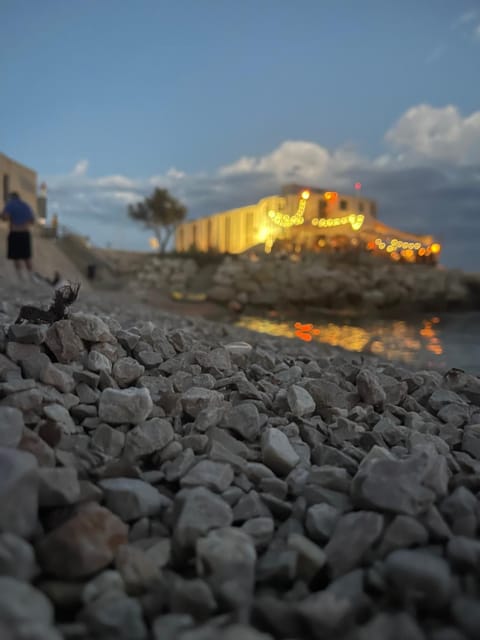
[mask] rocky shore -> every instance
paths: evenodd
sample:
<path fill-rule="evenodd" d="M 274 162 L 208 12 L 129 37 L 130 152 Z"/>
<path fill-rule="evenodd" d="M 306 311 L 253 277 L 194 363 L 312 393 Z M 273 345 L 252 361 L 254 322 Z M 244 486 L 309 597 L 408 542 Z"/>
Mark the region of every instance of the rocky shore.
<path fill-rule="evenodd" d="M 304 639 L 371 640 L 473 640 L 480 637 L 480 379 L 452 369 L 448 372 L 414 371 L 369 357 L 324 347 L 260 335 L 236 328 L 162 313 L 107 293 L 81 295 L 68 318 L 50 325 L 12 324 L 21 303 L 40 301 L 47 305 L 50 291 L 38 287 L 23 294 L 4 286 L 0 311 L 0 540 L 0 637 L 4 640 L 234 640 Z"/>
<path fill-rule="evenodd" d="M 379 314 L 387 312 L 438 311 L 468 309 L 480 309 L 480 276 L 456 270 L 439 269 L 429 266 L 388 263 L 369 256 L 356 256 L 347 261 L 340 258 L 315 255 L 272 256 L 231 256 L 221 259 L 217 258 L 208 263 L 208 259 L 173 257 L 152 257 L 135 276 L 134 288 L 155 288 L 187 295 L 198 290 L 204 293 L 207 300 L 219 303 L 238 311 L 248 308 L 265 308 L 286 309 L 307 306 L 340 311 L 354 311 L 361 314 Z"/>

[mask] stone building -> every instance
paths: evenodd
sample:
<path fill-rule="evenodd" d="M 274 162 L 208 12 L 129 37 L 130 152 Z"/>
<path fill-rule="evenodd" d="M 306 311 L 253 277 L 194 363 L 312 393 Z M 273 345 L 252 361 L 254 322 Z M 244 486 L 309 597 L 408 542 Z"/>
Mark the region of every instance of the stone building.
<path fill-rule="evenodd" d="M 17 192 L 22 199 L 30 205 L 35 214 L 38 214 L 37 184 L 37 173 L 33 170 L 1 153 L 0 154 L 0 207 L 2 208 L 7 199 L 9 193 L 13 192 Z"/>
<path fill-rule="evenodd" d="M 282 248 L 288 251 L 329 251 L 363 250 L 382 255 L 397 261 L 417 262 L 437 262 L 441 248 L 432 236 L 420 236 L 389 227 L 378 220 L 376 202 L 361 195 L 348 195 L 316 188 L 291 184 L 284 187 L 281 194 L 265 197 L 255 204 L 222 212 L 178 225 L 176 232 L 176 251 L 183 252 L 193 249 L 201 252 L 214 251 L 225 253 L 238 254 L 262 244 L 267 254 L 274 248 Z"/>

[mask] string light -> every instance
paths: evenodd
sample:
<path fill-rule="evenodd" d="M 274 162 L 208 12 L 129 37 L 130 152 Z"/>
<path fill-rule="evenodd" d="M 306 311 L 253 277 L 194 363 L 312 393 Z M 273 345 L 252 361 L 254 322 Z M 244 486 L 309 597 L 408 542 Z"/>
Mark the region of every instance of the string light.
<path fill-rule="evenodd" d="M 353 213 L 342 217 L 334 218 L 314 218 L 311 225 L 323 228 L 327 227 L 335 227 L 350 224 L 351 228 L 356 231 L 360 230 L 364 222 L 365 216 L 362 214 L 353 214 Z"/>

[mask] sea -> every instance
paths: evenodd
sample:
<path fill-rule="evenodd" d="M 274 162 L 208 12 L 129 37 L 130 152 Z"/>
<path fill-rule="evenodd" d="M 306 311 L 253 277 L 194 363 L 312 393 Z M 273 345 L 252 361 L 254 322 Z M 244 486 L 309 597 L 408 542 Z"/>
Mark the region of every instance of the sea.
<path fill-rule="evenodd" d="M 236 325 L 267 334 L 292 338 L 304 342 L 316 341 L 329 345 L 338 346 L 351 351 L 371 353 L 384 359 L 408 365 L 413 369 L 432 368 L 442 371 L 455 367 L 476 375 L 480 375 L 480 312 L 469 312 L 411 315 L 403 319 L 377 318 L 364 318 L 304 313 L 299 317 L 285 316 L 272 312 L 271 316 L 244 315 L 237 321 Z"/>

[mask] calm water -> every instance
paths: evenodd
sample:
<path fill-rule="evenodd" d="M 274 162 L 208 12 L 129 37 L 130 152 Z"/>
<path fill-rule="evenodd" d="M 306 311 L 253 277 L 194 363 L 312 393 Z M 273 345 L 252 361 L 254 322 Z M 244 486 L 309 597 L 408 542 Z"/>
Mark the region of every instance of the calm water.
<path fill-rule="evenodd" d="M 236 324 L 257 331 L 275 335 L 294 338 L 308 342 L 313 340 L 354 351 L 366 351 L 393 360 L 407 363 L 415 367 L 433 367 L 441 369 L 456 367 L 480 375 L 480 312 L 469 313 L 449 313 L 437 315 L 425 315 L 402 320 L 382 319 L 353 319 L 326 317 L 303 317 L 294 319 L 277 317 L 265 318 L 244 315 Z"/>

